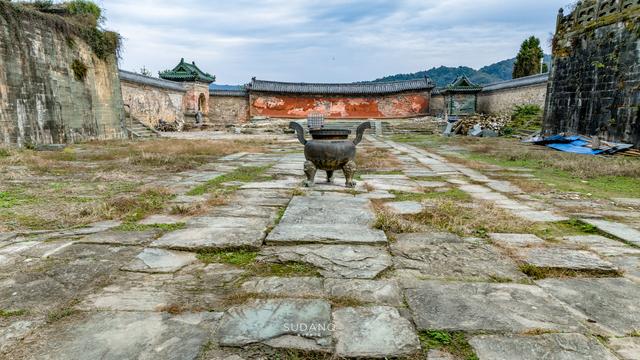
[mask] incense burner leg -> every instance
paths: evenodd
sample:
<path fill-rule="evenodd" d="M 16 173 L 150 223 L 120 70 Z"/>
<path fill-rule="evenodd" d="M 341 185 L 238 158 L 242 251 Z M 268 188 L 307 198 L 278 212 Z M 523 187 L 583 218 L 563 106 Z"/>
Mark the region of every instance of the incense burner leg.
<path fill-rule="evenodd" d="M 334 179 L 334 171 L 332 170 L 328 170 L 326 171 L 327 183 L 333 183 Z"/>
<path fill-rule="evenodd" d="M 356 171 L 356 165 L 355 161 L 351 160 L 349 160 L 342 168 L 346 181 L 346 186 L 351 188 L 356 186 L 356 182 L 353 179 L 354 176 Z"/>
<path fill-rule="evenodd" d="M 314 185 L 314 181 L 317 169 L 314 164 L 310 161 L 305 161 L 304 166 L 304 171 L 306 175 L 307 179 L 308 180 L 305 180 L 304 184 L 306 187 L 310 187 Z"/>

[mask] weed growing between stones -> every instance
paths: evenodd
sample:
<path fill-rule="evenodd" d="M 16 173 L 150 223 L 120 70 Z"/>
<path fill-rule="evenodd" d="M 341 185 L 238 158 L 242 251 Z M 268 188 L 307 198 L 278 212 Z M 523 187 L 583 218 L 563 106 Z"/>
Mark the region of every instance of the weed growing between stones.
<path fill-rule="evenodd" d="M 405 219 L 400 215 L 394 214 L 385 208 L 382 202 L 374 202 L 374 209 L 376 213 L 376 218 L 374 224 L 374 228 L 387 232 L 390 239 L 396 238 L 392 235 L 394 234 L 417 232 L 421 231 L 423 229 L 420 225 Z"/>
<path fill-rule="evenodd" d="M 207 250 L 208 251 L 201 251 L 197 254 L 197 258 L 205 264 L 214 263 L 223 263 L 243 267 L 253 264 L 257 256 L 257 252 L 253 251 L 243 250 L 228 251 L 224 250 L 215 250 L 211 251 Z"/>
<path fill-rule="evenodd" d="M 47 313 L 46 319 L 47 323 L 51 323 L 55 322 L 72 315 L 79 311 L 71 307 L 65 307 L 67 308 L 55 309 Z"/>
<path fill-rule="evenodd" d="M 288 277 L 311 276 L 317 277 L 320 276 L 317 268 L 311 265 L 305 263 L 295 262 L 287 262 L 283 263 L 256 263 L 251 269 L 254 273 L 255 276 L 273 276 Z"/>
<path fill-rule="evenodd" d="M 608 271 L 600 270 L 578 270 L 554 268 L 540 267 L 529 264 L 521 264 L 519 267 L 520 271 L 534 280 L 539 280 L 547 278 L 578 278 L 582 277 L 586 278 L 603 277 L 620 277 L 624 274 L 618 270 L 612 270 Z"/>
<path fill-rule="evenodd" d="M 162 224 L 139 224 L 131 222 L 126 222 L 112 230 L 120 231 L 133 232 L 151 230 L 158 230 L 162 232 L 168 232 L 182 229 L 186 228 L 186 223 Z"/>
<path fill-rule="evenodd" d="M 0 318 L 16 317 L 21 316 L 27 314 L 27 311 L 23 309 L 11 310 L 0 309 Z"/>
<path fill-rule="evenodd" d="M 427 331 L 423 331 L 419 333 L 419 338 L 425 353 L 432 349 L 444 351 L 449 353 L 460 359 L 469 360 L 479 360 L 469 343 L 466 335 L 462 332 L 453 332 L 434 330 Z"/>
<path fill-rule="evenodd" d="M 472 199 L 470 195 L 463 191 L 456 188 L 454 189 L 450 189 L 446 191 L 441 192 L 429 191 L 424 191 L 420 193 L 402 192 L 403 191 L 390 190 L 389 192 L 396 196 L 395 197 L 394 201 L 416 201 L 444 199 L 448 199 L 463 202 L 470 202 Z"/>
<path fill-rule="evenodd" d="M 249 182 L 261 180 L 268 180 L 269 176 L 264 176 L 264 174 L 272 165 L 267 166 L 251 167 L 241 167 L 227 174 L 222 175 L 190 190 L 187 194 L 193 196 L 202 195 L 206 193 L 213 192 L 222 188 L 224 188 L 224 183 L 237 181 L 242 182 Z"/>
<path fill-rule="evenodd" d="M 116 219 L 123 219 L 127 222 L 135 222 L 141 220 L 147 216 L 159 212 L 164 209 L 166 203 L 174 196 L 169 189 L 163 188 L 153 188 L 144 190 L 143 192 L 135 196 L 120 196 L 112 198 L 103 204 L 104 205 L 97 210 L 103 218 Z"/>
<path fill-rule="evenodd" d="M 87 67 L 82 61 L 78 59 L 74 59 L 71 65 L 71 68 L 74 74 L 75 79 L 78 81 L 84 81 L 86 77 L 87 73 Z"/>

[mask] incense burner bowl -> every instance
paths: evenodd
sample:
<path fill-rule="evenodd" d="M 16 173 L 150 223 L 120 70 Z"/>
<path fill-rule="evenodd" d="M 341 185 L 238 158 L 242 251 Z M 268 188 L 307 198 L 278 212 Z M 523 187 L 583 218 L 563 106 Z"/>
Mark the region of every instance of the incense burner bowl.
<path fill-rule="evenodd" d="M 312 139 L 307 141 L 304 136 L 304 130 L 302 126 L 295 122 L 290 122 L 289 127 L 296 131 L 297 138 L 304 147 L 305 160 L 304 169 L 306 177 L 305 185 L 309 187 L 314 185 L 317 170 L 322 170 L 326 172 L 326 178 L 328 183 L 333 183 L 334 171 L 339 170 L 343 171 L 346 181 L 346 187 L 353 187 L 357 184 L 353 179 L 356 169 L 355 157 L 356 153 L 356 147 L 361 141 L 365 130 L 371 128 L 370 122 L 365 122 L 359 125 L 356 131 L 356 138 L 352 140 L 347 139 L 351 131 L 346 129 L 318 129 L 309 131 L 311 135 Z"/>

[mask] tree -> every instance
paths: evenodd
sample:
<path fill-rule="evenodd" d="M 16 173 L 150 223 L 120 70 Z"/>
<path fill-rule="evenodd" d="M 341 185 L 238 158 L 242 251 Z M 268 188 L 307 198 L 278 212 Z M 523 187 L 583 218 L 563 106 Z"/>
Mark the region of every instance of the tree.
<path fill-rule="evenodd" d="M 542 69 L 542 61 L 544 54 L 540 44 L 540 40 L 533 35 L 522 43 L 520 50 L 516 58 L 513 71 L 513 79 L 540 73 Z"/>

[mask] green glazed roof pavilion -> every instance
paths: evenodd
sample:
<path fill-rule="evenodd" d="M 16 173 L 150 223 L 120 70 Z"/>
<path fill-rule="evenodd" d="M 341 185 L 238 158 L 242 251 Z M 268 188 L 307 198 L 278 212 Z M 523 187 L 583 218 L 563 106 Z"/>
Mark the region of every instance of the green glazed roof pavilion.
<path fill-rule="evenodd" d="M 482 86 L 481 86 L 470 81 L 466 75 L 460 75 L 450 84 L 441 90 L 441 93 L 445 94 L 448 93 L 476 93 L 482 91 Z"/>
<path fill-rule="evenodd" d="M 167 80 L 179 82 L 188 82 L 195 81 L 207 83 L 211 83 L 215 81 L 215 76 L 213 76 L 208 73 L 206 73 L 199 69 L 193 61 L 191 64 L 185 62 L 183 57 L 179 63 L 174 69 L 160 72 L 159 73 L 160 78 Z"/>

